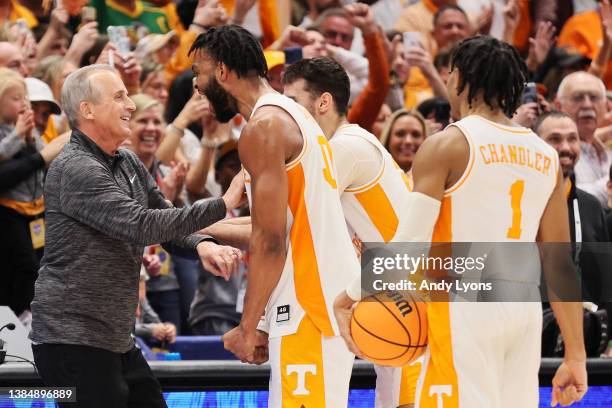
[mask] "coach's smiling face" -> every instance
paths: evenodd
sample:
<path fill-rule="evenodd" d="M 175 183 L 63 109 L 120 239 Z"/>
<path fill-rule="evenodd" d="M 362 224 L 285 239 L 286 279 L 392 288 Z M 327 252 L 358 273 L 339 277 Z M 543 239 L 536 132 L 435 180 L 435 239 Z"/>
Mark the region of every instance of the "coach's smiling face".
<path fill-rule="evenodd" d="M 238 104 L 236 99 L 228 92 L 224 89 L 219 80 L 224 81 L 227 77 L 229 71 L 226 65 L 221 62 L 215 61 L 205 50 L 196 52 L 194 62 L 192 69 L 195 77 L 197 90 L 201 94 L 206 96 L 212 106 L 216 119 L 222 123 L 228 123 L 238 112 Z"/>
<path fill-rule="evenodd" d="M 135 106 L 132 100 L 128 97 L 128 92 L 120 77 L 117 74 L 106 71 L 100 71 L 92 74 L 89 80 L 92 88 L 97 90 L 92 100 L 86 101 L 81 101 L 79 107 L 81 115 L 81 121 L 87 121 L 89 125 L 95 127 L 98 133 L 102 134 L 111 146 L 114 146 L 113 151 L 131 135 L 130 120 L 131 116 L 135 110 Z"/>

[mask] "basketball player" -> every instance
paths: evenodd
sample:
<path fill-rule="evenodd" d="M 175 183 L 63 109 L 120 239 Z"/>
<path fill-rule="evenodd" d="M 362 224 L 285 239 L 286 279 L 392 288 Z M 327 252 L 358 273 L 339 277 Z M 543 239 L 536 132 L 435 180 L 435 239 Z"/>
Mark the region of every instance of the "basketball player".
<path fill-rule="evenodd" d="M 556 152 L 529 130 L 514 125 L 509 119 L 519 105 L 526 78 L 526 65 L 512 46 L 490 37 L 473 37 L 462 42 L 453 53 L 448 87 L 453 117 L 461 119 L 443 131 L 426 139 L 420 148 L 413 164 L 414 190 L 410 195 L 408 222 L 412 230 L 399 232 L 407 242 L 535 242 L 569 242 L 566 205 Z M 415 406 L 420 407 L 537 407 L 542 317 L 541 303 L 502 303 L 432 302 L 428 304 L 429 344 L 418 383 Z M 553 378 L 552 403 L 565 405 L 580 400 L 587 390 L 586 360 L 582 334 L 582 314 L 580 302 L 553 302 L 552 306 L 559 322 L 566 347 L 564 360 Z M 358 352 L 350 336 L 349 324 L 352 306 L 360 295 L 359 281 L 355 281 L 335 302 L 335 310 L 342 333 L 351 349 Z M 548 264 L 551 260 L 544 252 L 544 274 L 549 276 Z M 519 149 L 530 156 L 517 161 L 515 152 Z M 514 157 L 508 155 L 513 149 Z"/>
<path fill-rule="evenodd" d="M 272 89 L 266 80 L 266 63 L 259 42 L 247 31 L 236 24 L 211 29 L 197 38 L 191 48 L 195 55 L 194 70 L 198 90 L 207 96 L 219 121 L 226 122 L 238 113 L 249 119 L 239 141 L 239 154 L 244 167 L 251 207 L 252 231 L 250 246 L 249 270 L 243 315 L 239 326 L 223 335 L 224 346 L 242 361 L 258 363 L 264 360 L 268 337 L 257 330 L 260 318 L 265 313 L 265 325 L 269 333 L 269 353 L 271 369 L 269 407 L 346 407 L 348 400 L 348 388 L 354 358 L 340 337 L 333 311 L 333 299 L 359 272 L 360 267 L 345 224 L 329 147 L 320 127 L 303 107 Z"/>
<path fill-rule="evenodd" d="M 336 180 L 346 221 L 357 246 L 361 242 L 391 242 L 407 213 L 408 195 L 410 190 L 408 177 L 396 163 L 376 137 L 361 127 L 347 122 L 346 116 L 350 91 L 350 82 L 347 74 L 340 64 L 329 58 L 302 59 L 286 68 L 283 76 L 284 94 L 299 103 L 307 109 L 321 127 L 330 144 L 337 176 Z M 400 395 L 401 368 L 385 367 L 374 365 L 377 373 L 376 396 L 376 407 L 395 407 L 413 403 L 414 392 L 405 391 Z M 416 376 L 420 369 L 416 368 Z"/>

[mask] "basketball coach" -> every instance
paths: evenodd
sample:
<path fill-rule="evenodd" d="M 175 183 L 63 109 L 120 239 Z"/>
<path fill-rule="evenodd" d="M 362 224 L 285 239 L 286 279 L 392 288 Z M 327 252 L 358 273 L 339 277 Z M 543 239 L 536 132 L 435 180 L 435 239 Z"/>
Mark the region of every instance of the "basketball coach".
<path fill-rule="evenodd" d="M 211 238 L 193 233 L 225 217 L 226 211 L 240 204 L 244 187 L 242 179 L 236 178 L 223 198 L 197 201 L 191 207 L 173 208 L 166 202 L 146 168 L 131 151 L 117 148 L 130 135 L 129 122 L 134 106 L 121 79 L 111 67 L 106 65 L 92 65 L 80 69 L 68 76 L 62 89 L 61 101 L 72 131 L 70 142 L 50 167 L 45 184 L 46 226 L 46 247 L 35 289 L 31 338 L 36 366 L 46 386 L 76 387 L 77 404 L 68 403 L 64 406 L 95 408 L 166 407 L 159 384 L 131 337 L 138 298 L 139 273 L 144 246 L 157 243 L 198 254 L 204 261 L 211 253 Z M 231 247 L 220 247 L 228 252 L 223 254 L 227 263 L 237 262 L 238 257 Z"/>

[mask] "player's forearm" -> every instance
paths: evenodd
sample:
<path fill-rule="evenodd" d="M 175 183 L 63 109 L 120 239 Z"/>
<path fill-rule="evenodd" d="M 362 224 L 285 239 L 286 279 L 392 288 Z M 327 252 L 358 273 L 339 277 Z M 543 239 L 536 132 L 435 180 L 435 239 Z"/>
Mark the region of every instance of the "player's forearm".
<path fill-rule="evenodd" d="M 248 249 L 249 243 L 251 236 L 251 225 L 243 223 L 235 223 L 220 221 L 202 230 L 201 233 L 212 236 L 214 238 L 220 243 L 224 245 L 228 245 L 245 250 Z"/>
<path fill-rule="evenodd" d="M 553 310 L 559 326 L 565 347 L 565 360 L 581 361 L 585 360 L 586 356 L 583 333 L 583 310 L 581 302 L 551 302 L 551 306 Z"/>
<path fill-rule="evenodd" d="M 247 331 L 256 330 L 257 326 L 272 292 L 278 283 L 282 273 L 286 258 L 285 240 L 283 235 L 279 234 L 275 237 L 264 237 L 260 234 L 254 231 L 252 237 L 249 258 L 248 279 L 247 288 L 245 296 L 244 309 L 240 325 Z"/>

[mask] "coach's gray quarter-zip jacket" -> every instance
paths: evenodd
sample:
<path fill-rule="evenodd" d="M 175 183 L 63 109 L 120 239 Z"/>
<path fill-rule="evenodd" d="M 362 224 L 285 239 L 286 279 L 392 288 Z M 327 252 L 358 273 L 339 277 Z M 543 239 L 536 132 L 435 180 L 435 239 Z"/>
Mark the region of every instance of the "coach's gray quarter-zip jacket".
<path fill-rule="evenodd" d="M 152 177 L 135 154 L 127 149 L 119 149 L 115 155 L 108 155 L 80 131 L 74 129 L 70 141 L 49 168 L 44 189 L 46 212 L 46 244 L 32 303 L 33 322 L 30 337 L 34 343 L 57 343 L 92 346 L 118 353 L 128 352 L 133 346 L 131 332 L 134 325 L 138 294 L 139 275 L 144 246 L 159 243 L 166 243 L 174 251 L 185 247 L 192 255 L 197 244 L 211 237 L 192 233 L 226 217 L 226 208 L 223 199 L 210 199 L 197 201 L 190 207 L 172 208 L 165 200 Z"/>

